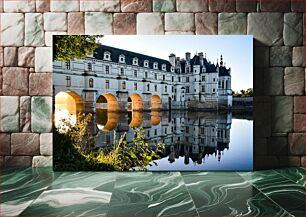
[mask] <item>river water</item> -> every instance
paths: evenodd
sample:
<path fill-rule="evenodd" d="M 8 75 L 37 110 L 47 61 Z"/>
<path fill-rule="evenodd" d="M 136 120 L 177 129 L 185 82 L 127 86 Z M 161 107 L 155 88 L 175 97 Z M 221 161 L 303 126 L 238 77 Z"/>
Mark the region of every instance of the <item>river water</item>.
<path fill-rule="evenodd" d="M 160 155 L 161 159 L 156 160 L 157 165 L 146 167 L 150 171 L 228 171 L 234 170 L 241 171 L 248 171 L 253 169 L 253 120 L 251 115 L 239 114 L 234 114 L 230 112 L 217 113 L 215 112 L 191 112 L 183 111 L 147 112 L 115 113 L 104 110 L 97 110 L 91 129 L 96 136 L 95 142 L 97 146 L 103 147 L 113 144 L 115 130 L 117 139 L 125 133 L 128 144 L 131 143 L 135 135 L 133 127 L 144 129 L 145 137 L 146 141 L 151 145 L 159 143 L 165 144 L 165 151 Z"/>

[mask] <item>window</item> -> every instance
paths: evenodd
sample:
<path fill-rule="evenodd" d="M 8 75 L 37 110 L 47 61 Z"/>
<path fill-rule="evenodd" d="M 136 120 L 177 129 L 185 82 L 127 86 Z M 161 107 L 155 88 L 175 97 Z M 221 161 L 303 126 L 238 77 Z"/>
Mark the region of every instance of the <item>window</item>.
<path fill-rule="evenodd" d="M 163 75 L 163 81 L 165 81 L 165 75 Z"/>
<path fill-rule="evenodd" d="M 147 91 L 150 91 L 150 84 L 147 84 Z"/>
<path fill-rule="evenodd" d="M 119 62 L 121 63 L 125 63 L 125 56 L 124 55 L 120 55 L 119 58 Z"/>
<path fill-rule="evenodd" d="M 172 82 L 174 82 L 174 76 L 172 76 Z"/>
<path fill-rule="evenodd" d="M 205 85 L 202 85 L 202 92 L 205 92 Z"/>
<path fill-rule="evenodd" d="M 150 131 L 147 131 L 147 137 L 150 137 Z"/>
<path fill-rule="evenodd" d="M 205 81 L 206 80 L 204 75 L 203 77 L 202 75 L 202 81 Z"/>
<path fill-rule="evenodd" d="M 124 80 L 122 83 L 122 89 L 125 90 L 126 88 L 126 82 Z"/>
<path fill-rule="evenodd" d="M 213 82 L 215 82 L 215 78 L 213 78 Z"/>
<path fill-rule="evenodd" d="M 109 80 L 106 80 L 105 84 L 105 88 L 108 89 L 109 89 L 110 85 Z"/>
<path fill-rule="evenodd" d="M 106 74 L 109 74 L 109 66 L 106 66 L 105 69 Z"/>
<path fill-rule="evenodd" d="M 164 87 L 165 92 L 167 92 L 167 86 Z"/>
<path fill-rule="evenodd" d="M 222 85 L 221 86 L 223 90 L 224 87 L 224 81 L 222 81 Z"/>
<path fill-rule="evenodd" d="M 213 88 L 213 92 L 215 92 L 215 88 Z"/>
<path fill-rule="evenodd" d="M 136 58 L 133 58 L 133 65 L 138 65 L 138 58 L 134 57 Z"/>
<path fill-rule="evenodd" d="M 154 62 L 153 68 L 156 69 L 158 69 L 158 63 L 156 62 Z"/>
<path fill-rule="evenodd" d="M 228 80 L 226 80 L 225 83 L 225 88 L 228 89 Z"/>
<path fill-rule="evenodd" d="M 201 138 L 201 144 L 204 144 L 205 143 L 205 139 L 203 138 Z"/>
<path fill-rule="evenodd" d="M 137 70 L 134 70 L 134 77 L 137 77 Z"/>
<path fill-rule="evenodd" d="M 157 135 L 157 129 L 154 130 L 154 135 Z"/>
<path fill-rule="evenodd" d="M 150 61 L 146 60 L 144 62 L 144 67 L 148 67 L 149 66 L 149 62 Z"/>
<path fill-rule="evenodd" d="M 70 76 L 66 76 L 66 85 L 67 87 L 71 87 L 71 77 Z"/>
<path fill-rule="evenodd" d="M 174 67 L 171 67 L 171 72 L 174 72 Z"/>
<path fill-rule="evenodd" d="M 189 93 L 189 86 L 186 86 L 186 93 Z"/>
<path fill-rule="evenodd" d="M 157 73 L 155 73 L 154 76 L 155 80 L 157 80 Z"/>
<path fill-rule="evenodd" d="M 167 134 L 167 128 L 165 128 L 164 133 Z"/>
<path fill-rule="evenodd" d="M 145 71 L 145 78 L 148 78 L 148 73 L 149 72 Z"/>
<path fill-rule="evenodd" d="M 104 52 L 104 60 L 110 60 L 110 53 L 108 52 Z"/>
<path fill-rule="evenodd" d="M 154 86 L 155 92 L 157 92 L 157 85 Z"/>
<path fill-rule="evenodd" d="M 189 73 L 189 67 L 186 68 L 186 73 Z"/>
<path fill-rule="evenodd" d="M 196 79 L 195 77 L 194 81 L 198 80 Z"/>
<path fill-rule="evenodd" d="M 134 90 L 137 90 L 137 83 L 135 81 L 134 86 Z"/>
<path fill-rule="evenodd" d="M 181 82 L 181 77 L 178 77 L 178 81 Z"/>
<path fill-rule="evenodd" d="M 186 82 L 189 82 L 189 77 L 186 77 Z"/>
<path fill-rule="evenodd" d="M 66 61 L 66 69 L 68 69 L 69 71 L 70 67 L 70 61 Z"/>
<path fill-rule="evenodd" d="M 90 78 L 89 81 L 89 87 L 92 88 L 94 87 L 94 83 L 93 78 Z"/>
<path fill-rule="evenodd" d="M 88 63 L 88 71 L 92 71 L 92 64 L 90 63 Z"/>
<path fill-rule="evenodd" d="M 124 68 L 120 68 L 120 74 L 123 75 L 124 75 Z"/>
<path fill-rule="evenodd" d="M 174 91 L 174 87 L 172 85 L 172 89 L 171 90 L 173 94 Z"/>
<path fill-rule="evenodd" d="M 205 132 L 205 128 L 203 127 L 201 127 L 201 134 L 204 134 Z"/>
<path fill-rule="evenodd" d="M 189 133 L 189 128 L 190 127 L 186 126 L 186 133 Z"/>
<path fill-rule="evenodd" d="M 166 71 L 164 70 L 166 70 L 166 65 L 164 63 L 162 66 L 162 70 Z"/>
<path fill-rule="evenodd" d="M 221 81 L 218 82 L 218 87 L 221 88 Z"/>
<path fill-rule="evenodd" d="M 214 142 L 214 138 L 212 138 L 212 142 Z"/>

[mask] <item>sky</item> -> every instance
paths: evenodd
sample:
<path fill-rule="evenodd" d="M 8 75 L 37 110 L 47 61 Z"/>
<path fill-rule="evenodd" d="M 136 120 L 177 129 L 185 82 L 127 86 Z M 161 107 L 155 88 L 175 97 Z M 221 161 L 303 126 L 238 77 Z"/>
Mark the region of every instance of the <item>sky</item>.
<path fill-rule="evenodd" d="M 230 67 L 232 76 L 232 90 L 237 91 L 253 87 L 253 37 L 247 35 L 227 36 L 219 35 L 210 36 L 184 35 L 165 35 L 155 36 L 133 35 L 129 36 L 125 35 L 107 35 L 100 39 L 100 43 L 110 46 L 135 52 L 163 59 L 169 60 L 169 54 L 174 53 L 178 57 L 185 58 L 185 53 L 190 52 L 192 57 L 197 53 L 201 52 L 206 53 L 207 59 L 209 61 L 216 64 L 217 58 L 220 63 L 220 56 L 222 55 L 227 68 Z"/>

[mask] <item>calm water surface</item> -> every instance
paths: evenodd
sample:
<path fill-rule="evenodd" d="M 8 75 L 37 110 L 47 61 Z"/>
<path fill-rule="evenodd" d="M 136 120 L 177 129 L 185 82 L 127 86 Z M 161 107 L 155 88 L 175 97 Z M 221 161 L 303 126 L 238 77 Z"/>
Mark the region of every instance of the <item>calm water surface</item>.
<path fill-rule="evenodd" d="M 146 141 L 151 145 L 158 143 L 163 143 L 166 147 L 159 160 L 156 160 L 157 166 L 151 166 L 147 167 L 149 171 L 194 171 L 217 170 L 253 170 L 253 123 L 252 116 L 248 115 L 237 115 L 229 113 L 194 112 L 180 111 L 144 113 L 140 112 L 124 113 L 112 113 L 105 110 L 97 110 L 91 129 L 96 136 L 95 145 L 103 147 L 113 144 L 114 138 L 114 132 L 116 132 L 117 139 L 126 132 L 126 138 L 128 143 L 132 143 L 135 134 L 132 127 L 140 128 L 144 128 Z"/>

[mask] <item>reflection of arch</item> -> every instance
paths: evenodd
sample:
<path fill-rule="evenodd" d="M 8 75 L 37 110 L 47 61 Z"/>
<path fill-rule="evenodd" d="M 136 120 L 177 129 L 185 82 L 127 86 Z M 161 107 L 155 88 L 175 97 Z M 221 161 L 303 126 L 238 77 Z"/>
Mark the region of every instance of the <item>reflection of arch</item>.
<path fill-rule="evenodd" d="M 129 125 L 130 127 L 134 127 L 139 128 L 141 125 L 143 121 L 143 113 L 141 112 L 133 111 L 135 112 L 131 112 L 131 121 L 130 119 Z"/>
<path fill-rule="evenodd" d="M 160 110 L 162 106 L 161 99 L 158 95 L 153 95 L 151 99 L 152 109 L 153 110 Z"/>
<path fill-rule="evenodd" d="M 160 124 L 161 119 L 160 116 L 160 112 L 156 111 L 152 111 L 151 116 L 151 121 L 153 126 L 155 126 L 159 124 Z"/>
<path fill-rule="evenodd" d="M 54 113 L 55 121 L 55 126 L 57 127 L 61 125 L 63 120 L 68 121 L 73 125 L 76 123 L 77 115 L 78 113 L 83 112 L 83 102 L 81 96 L 74 92 L 70 91 L 66 90 L 68 91 L 62 91 L 55 95 L 55 109 Z"/>
<path fill-rule="evenodd" d="M 119 114 L 115 112 L 108 112 L 107 110 L 101 109 L 97 109 L 96 112 L 96 120 L 97 126 L 100 130 L 105 131 L 110 131 L 117 127 L 118 120 Z"/>
<path fill-rule="evenodd" d="M 136 111 L 143 110 L 144 108 L 143 101 L 140 95 L 139 95 L 135 93 L 133 93 L 133 95 L 132 93 L 128 99 L 128 111 Z"/>
<path fill-rule="evenodd" d="M 119 109 L 119 104 L 115 96 L 109 93 L 104 93 L 99 96 L 97 100 L 96 107 L 98 109 L 107 109 L 109 111 L 118 111 Z"/>

